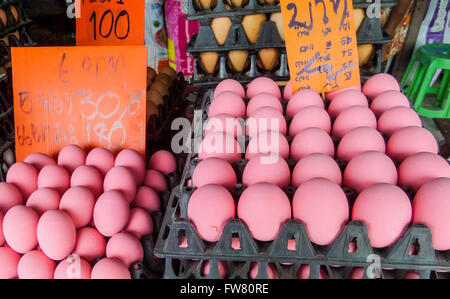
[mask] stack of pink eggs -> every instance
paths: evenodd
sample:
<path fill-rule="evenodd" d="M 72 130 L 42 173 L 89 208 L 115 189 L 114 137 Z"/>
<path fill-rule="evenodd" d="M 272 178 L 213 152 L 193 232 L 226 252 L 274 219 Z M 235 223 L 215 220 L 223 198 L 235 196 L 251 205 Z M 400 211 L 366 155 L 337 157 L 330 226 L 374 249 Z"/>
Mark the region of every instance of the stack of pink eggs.
<path fill-rule="evenodd" d="M 161 205 L 158 193 L 168 189 L 165 175 L 176 170 L 175 159 L 171 153 L 164 151 L 157 152 L 151 157 L 148 171 L 142 156 L 136 151 L 127 149 L 122 151 L 116 156 L 104 148 L 95 148 L 87 154 L 76 145 L 68 145 L 61 150 L 56 160 L 44 154 L 39 153 L 31 154 L 22 162 L 12 165 L 7 174 L 7 183 L 0 183 L 0 247 L 0 278 L 26 278 L 46 279 L 93 278 L 93 279 L 112 278 L 131 279 L 129 268 L 131 264 L 143 260 L 144 252 L 140 240 L 143 236 L 153 233 L 153 223 L 150 213 L 161 210 Z"/>
<path fill-rule="evenodd" d="M 201 238 L 210 242 L 219 241 L 225 223 L 236 216 L 244 222 L 255 239 L 259 241 L 271 241 L 276 238 L 283 224 L 292 218 L 302 221 L 312 242 L 323 246 L 332 244 L 349 220 L 359 220 L 367 226 L 372 245 L 377 248 L 389 246 L 399 239 L 411 223 L 421 222 L 429 226 L 434 235 L 439 235 L 450 226 L 450 218 L 427 205 L 439 206 L 443 212 L 450 200 L 444 191 L 450 188 L 450 166 L 438 153 L 438 146 L 432 134 L 422 127 L 421 121 L 416 112 L 410 108 L 408 99 L 400 92 L 400 86 L 394 78 L 387 74 L 379 74 L 370 78 L 364 85 L 325 94 L 330 101 L 327 111 L 322 96 L 311 90 L 301 90 L 292 95 L 290 84 L 286 86 L 283 96 L 277 84 L 269 78 L 260 77 L 250 83 L 246 91 L 240 83 L 230 79 L 222 81 L 217 87 L 209 107 L 204 139 L 201 144 L 198 157 L 201 161 L 194 170 L 192 181 L 196 188 L 189 203 L 188 215 Z M 244 156 L 248 161 L 242 177 L 242 182 L 238 182 L 232 164 Z M 348 202 L 342 187 L 352 188 L 359 194 L 350 215 Z M 236 183 L 242 183 L 246 188 L 236 206 L 230 191 Z M 399 186 L 411 186 L 417 193 L 413 206 L 405 192 Z M 291 203 L 282 189 L 289 186 L 297 188 Z M 245 135 L 250 138 L 247 148 L 242 148 L 238 140 Z M 428 183 L 441 186 L 435 192 L 423 191 Z M 343 174 L 335 159 L 348 162 Z M 297 161 L 291 174 L 286 159 Z M 336 149 L 331 136 L 341 139 Z M 446 241 L 450 250 L 450 237 Z M 289 144 L 287 136 L 293 139 Z M 282 105 L 287 102 L 286 109 Z"/>

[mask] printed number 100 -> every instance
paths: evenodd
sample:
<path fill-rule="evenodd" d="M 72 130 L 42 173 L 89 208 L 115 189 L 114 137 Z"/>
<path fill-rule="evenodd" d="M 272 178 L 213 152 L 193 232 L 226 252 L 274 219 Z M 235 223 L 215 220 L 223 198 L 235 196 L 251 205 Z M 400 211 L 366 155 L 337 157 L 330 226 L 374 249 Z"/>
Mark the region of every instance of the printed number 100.
<path fill-rule="evenodd" d="M 130 17 L 127 11 L 123 10 L 114 18 L 114 13 L 110 10 L 106 10 L 101 17 L 97 27 L 97 14 L 94 10 L 89 20 L 89 21 L 93 23 L 94 35 L 94 40 L 97 40 L 97 32 L 103 38 L 109 38 L 114 30 L 114 34 L 116 38 L 122 40 L 127 38 L 129 34 L 130 30 Z M 121 18 L 126 18 L 126 26 L 126 31 L 124 27 L 125 35 L 119 35 L 118 28 L 119 23 L 121 20 Z"/>

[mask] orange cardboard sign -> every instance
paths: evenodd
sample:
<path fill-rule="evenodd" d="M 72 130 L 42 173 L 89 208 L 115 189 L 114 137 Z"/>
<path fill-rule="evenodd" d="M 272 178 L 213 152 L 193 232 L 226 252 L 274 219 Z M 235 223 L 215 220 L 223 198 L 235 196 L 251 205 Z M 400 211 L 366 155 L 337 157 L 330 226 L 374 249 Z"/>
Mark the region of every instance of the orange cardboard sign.
<path fill-rule="evenodd" d="M 327 92 L 360 84 L 356 34 L 354 25 L 352 0 L 280 0 L 287 52 L 293 92 L 307 88 L 320 92 Z"/>
<path fill-rule="evenodd" d="M 106 147 L 115 153 L 125 148 L 132 148 L 145 155 L 146 119 L 146 67 L 147 51 L 146 46 L 105 47 L 12 48 L 13 86 L 14 97 L 15 141 L 17 161 L 23 161 L 30 153 L 41 152 L 54 156 L 66 145 L 75 143 L 86 150 L 96 147 Z"/>
<path fill-rule="evenodd" d="M 145 0 L 78 0 L 80 5 L 76 6 L 81 10 L 77 12 L 76 27 L 76 35 L 77 45 L 81 46 L 102 45 L 144 45 L 145 37 Z"/>

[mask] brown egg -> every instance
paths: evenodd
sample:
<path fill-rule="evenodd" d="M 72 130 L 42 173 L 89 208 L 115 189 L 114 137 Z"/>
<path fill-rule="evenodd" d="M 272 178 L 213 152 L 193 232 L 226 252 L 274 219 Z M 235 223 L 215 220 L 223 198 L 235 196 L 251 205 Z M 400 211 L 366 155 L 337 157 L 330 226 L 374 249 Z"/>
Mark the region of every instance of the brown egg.
<path fill-rule="evenodd" d="M 242 23 L 244 30 L 250 43 L 256 43 L 260 30 L 265 20 L 266 22 L 266 15 L 264 14 L 257 14 L 253 15 L 247 15 L 243 18 Z"/>
<path fill-rule="evenodd" d="M 202 52 L 204 53 L 200 53 L 200 62 L 203 69 L 206 73 L 211 74 L 216 70 L 217 62 L 218 62 L 219 54 L 216 52 Z"/>
<path fill-rule="evenodd" d="M 9 45 L 9 41 L 8 36 L 6 36 L 0 40 L 4 41 L 7 45 Z"/>
<path fill-rule="evenodd" d="M 217 17 L 219 18 L 214 18 L 211 23 L 211 27 L 215 37 L 218 45 L 224 45 L 225 42 L 227 38 L 229 31 L 230 28 L 232 24 L 230 17 Z"/>
<path fill-rule="evenodd" d="M 11 5 L 10 9 L 16 24 L 19 20 L 19 15 L 17 10 L 15 6 Z"/>
<path fill-rule="evenodd" d="M 159 111 L 157 105 L 156 105 L 152 102 L 151 101 L 147 101 L 146 119 L 147 124 L 149 120 L 152 115 L 160 116 L 159 115 Z"/>
<path fill-rule="evenodd" d="M 178 78 L 178 74 L 177 73 L 174 69 L 169 66 L 165 66 L 167 67 L 164 67 L 162 71 L 159 73 L 162 73 L 168 75 L 171 79 L 173 81 L 177 79 Z"/>
<path fill-rule="evenodd" d="M 264 70 L 269 70 L 269 71 L 273 70 L 278 63 L 279 57 L 279 53 L 278 49 L 273 48 L 269 48 L 267 49 L 263 49 L 259 50 L 258 55 L 260 61 Z"/>
<path fill-rule="evenodd" d="M 6 12 L 2 9 L 0 9 L 0 18 L 4 25 L 7 26 L 7 19 Z"/>
<path fill-rule="evenodd" d="M 264 5 L 271 5 L 276 4 L 280 1 L 276 0 L 258 0 L 259 4 Z"/>
<path fill-rule="evenodd" d="M 363 45 L 358 45 L 358 51 L 359 61 L 359 65 L 362 66 L 366 64 L 373 52 L 374 46 L 371 44 L 361 44 Z"/>
<path fill-rule="evenodd" d="M 195 3 L 197 7 L 198 7 L 202 10 L 204 10 L 213 9 L 217 4 L 217 0 L 194 0 Z"/>
<path fill-rule="evenodd" d="M 173 85 L 173 81 L 172 80 L 168 75 L 163 73 L 159 73 L 155 78 L 154 82 L 159 81 L 162 83 L 163 83 L 169 87 L 171 87 Z"/>
<path fill-rule="evenodd" d="M 235 51 L 230 51 L 228 54 L 228 64 L 230 68 L 237 72 L 242 72 L 248 65 L 248 51 L 244 50 L 233 50 Z"/>
<path fill-rule="evenodd" d="M 355 29 L 357 32 L 366 16 L 366 13 L 365 9 L 359 8 L 355 9 L 354 10 L 354 17 Z"/>
<path fill-rule="evenodd" d="M 152 84 L 156 76 L 157 75 L 155 70 L 153 68 L 149 67 L 147 67 L 147 89 L 149 89 L 151 84 Z"/>
<path fill-rule="evenodd" d="M 13 35 L 19 40 L 21 40 L 19 31 L 15 31 L 15 32 L 9 35 L 9 36 Z"/>
<path fill-rule="evenodd" d="M 248 4 L 248 0 L 226 0 L 227 4 L 233 7 L 242 7 Z"/>
<path fill-rule="evenodd" d="M 382 9 L 381 7 L 380 19 L 380 23 L 382 27 L 384 27 L 388 20 L 392 10 L 392 7 L 383 7 Z"/>
<path fill-rule="evenodd" d="M 158 91 L 162 96 L 168 96 L 169 94 L 169 87 L 160 81 L 156 81 L 151 85 L 150 92 L 154 90 Z"/>
<path fill-rule="evenodd" d="M 9 148 L 4 152 L 3 157 L 3 158 L 7 165 L 10 166 L 14 164 L 15 162 L 15 155 L 12 149 L 10 148 Z"/>
<path fill-rule="evenodd" d="M 279 13 L 272 13 L 269 19 L 275 23 L 282 41 L 286 40 L 285 39 L 284 29 L 283 25 L 281 12 L 277 12 Z"/>
<path fill-rule="evenodd" d="M 164 99 L 160 92 L 159 92 L 156 90 L 151 90 L 147 92 L 147 96 L 146 97 L 148 103 L 149 101 L 153 103 L 157 106 L 160 105 L 164 105 Z"/>

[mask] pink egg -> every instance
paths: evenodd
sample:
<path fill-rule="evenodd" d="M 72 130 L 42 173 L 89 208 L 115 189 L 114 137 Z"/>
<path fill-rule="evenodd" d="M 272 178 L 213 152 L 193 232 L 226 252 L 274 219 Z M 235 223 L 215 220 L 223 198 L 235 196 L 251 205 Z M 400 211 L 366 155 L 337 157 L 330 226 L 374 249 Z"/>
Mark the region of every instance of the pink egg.
<path fill-rule="evenodd" d="M 50 188 L 56 190 L 60 195 L 64 194 L 66 190 L 70 188 L 70 176 L 66 169 L 61 166 L 57 165 L 48 165 L 43 168 L 39 173 L 38 180 L 37 180 L 39 188 Z"/>
<path fill-rule="evenodd" d="M 218 158 L 211 157 L 203 160 L 196 166 L 192 176 L 193 185 L 197 188 L 209 184 L 214 184 L 219 185 L 231 190 L 237 183 L 237 179 L 236 174 L 234 170 L 230 164 L 226 161 Z"/>
<path fill-rule="evenodd" d="M 58 156 L 58 165 L 64 167 L 71 175 L 74 170 L 80 166 L 85 165 L 86 161 L 86 155 L 85 151 L 78 146 L 73 144 L 71 145 L 65 146 L 60 152 Z"/>
<path fill-rule="evenodd" d="M 156 152 L 150 157 L 149 164 L 149 169 L 152 169 L 157 170 L 161 172 L 166 175 L 170 173 L 175 172 L 177 169 L 177 165 L 176 160 L 174 156 L 171 152 L 165 150 L 161 150 Z"/>
<path fill-rule="evenodd" d="M 308 128 L 303 130 L 295 136 L 291 144 L 290 152 L 290 156 L 293 160 L 297 161 L 308 155 L 315 153 L 320 153 L 328 155 L 331 157 L 334 157 L 335 151 L 333 142 L 330 136 L 324 130 L 317 128 Z"/>
<path fill-rule="evenodd" d="M 410 200 L 403 190 L 394 185 L 381 183 L 370 186 L 360 193 L 355 202 L 352 211 L 352 220 L 360 221 L 366 226 L 371 245 L 376 248 L 380 248 L 393 245 L 402 235 L 406 230 L 411 221 L 412 211 Z"/>
<path fill-rule="evenodd" d="M 4 217 L 2 213 L 0 211 L 0 247 L 4 245 L 5 241 L 5 239 L 3 231 L 3 221 Z"/>
<path fill-rule="evenodd" d="M 361 91 L 361 85 L 357 85 L 355 86 L 332 91 L 330 92 L 326 92 L 325 95 L 326 99 L 330 100 L 331 101 L 338 95 L 343 92 L 347 90 L 354 90 Z"/>
<path fill-rule="evenodd" d="M 292 98 L 293 93 L 291 80 L 289 80 L 286 85 L 283 92 L 283 98 L 286 100 L 290 100 L 291 96 Z"/>
<path fill-rule="evenodd" d="M 384 73 L 380 73 L 373 76 L 366 81 L 362 88 L 362 92 L 371 99 L 374 99 L 378 95 L 386 91 L 391 90 L 400 91 L 400 86 L 396 79 L 392 75 Z"/>
<path fill-rule="evenodd" d="M 411 126 L 422 127 L 422 123 L 420 118 L 418 114 L 413 109 L 405 107 L 393 107 L 383 113 L 379 118 L 377 127 L 378 131 L 382 132 L 390 136 L 394 133 L 400 129 Z"/>
<path fill-rule="evenodd" d="M 108 258 L 115 258 L 123 262 L 128 268 L 132 264 L 136 262 L 142 262 L 144 253 L 142 246 L 139 240 L 135 236 L 130 233 L 122 232 L 115 235 L 110 238 L 107 244 L 106 250 L 106 254 Z"/>
<path fill-rule="evenodd" d="M 168 190 L 168 186 L 167 181 L 164 175 L 160 171 L 154 170 L 147 170 L 145 176 L 144 181 L 144 185 L 152 188 L 159 193 L 160 192 Z"/>
<path fill-rule="evenodd" d="M 31 164 L 19 162 L 14 164 L 9 168 L 6 178 L 6 182 L 14 185 L 18 190 L 21 193 L 24 203 L 28 198 L 38 187 L 38 172 Z"/>
<path fill-rule="evenodd" d="M 358 268 L 353 268 L 349 276 L 349 279 L 363 279 L 365 269 L 361 267 L 356 267 Z"/>
<path fill-rule="evenodd" d="M 368 151 L 376 151 L 380 152 L 385 153 L 386 147 L 384 139 L 382 135 L 375 129 L 368 127 L 359 127 L 353 129 L 344 135 L 339 143 L 337 148 L 336 157 L 342 160 L 346 161 L 350 161 L 354 157 L 363 152 Z"/>
<path fill-rule="evenodd" d="M 247 187 L 246 189 L 242 194 L 239 200 L 237 210 L 238 216 L 247 226 L 254 239 L 261 241 L 271 241 L 275 239 L 285 222 L 291 219 L 291 206 L 288 198 L 284 192 L 278 187 L 268 183 L 260 183 Z"/>
<path fill-rule="evenodd" d="M 226 278 L 229 274 L 229 269 L 227 263 L 222 261 L 219 261 L 218 263 L 219 275 L 224 278 Z M 202 275 L 204 276 L 208 276 L 210 272 L 210 263 L 209 261 L 205 261 L 202 265 Z"/>
<path fill-rule="evenodd" d="M 215 97 L 221 93 L 226 91 L 230 91 L 235 93 L 239 95 L 241 98 L 245 98 L 245 91 L 243 87 L 238 81 L 231 79 L 225 79 L 219 83 L 215 89 L 214 93 L 214 97 Z"/>
<path fill-rule="evenodd" d="M 351 89 L 340 92 L 329 105 L 328 112 L 332 118 L 336 117 L 343 111 L 347 108 L 355 105 L 368 107 L 368 103 L 367 99 L 364 94 L 356 90 Z"/>
<path fill-rule="evenodd" d="M 45 255 L 42 251 L 38 250 L 34 250 L 28 252 L 22 256 L 18 264 L 18 268 L 17 270 L 19 279 L 53 279 L 54 273 L 56 267 L 56 263 Z"/>
<path fill-rule="evenodd" d="M 43 153 L 34 153 L 29 155 L 25 158 L 24 162 L 32 165 L 38 171 L 39 171 L 44 167 L 48 165 L 56 165 L 56 161 L 54 159 L 47 155 Z"/>
<path fill-rule="evenodd" d="M 415 271 L 409 271 L 407 272 L 406 272 L 403 278 L 404 279 L 420 279 L 420 274 Z"/>
<path fill-rule="evenodd" d="M 238 94 L 229 91 L 225 91 L 214 97 L 210 105 L 208 112 L 208 117 L 213 117 L 219 114 L 228 114 L 232 116 L 237 118 L 245 116 L 245 112 L 246 108 L 243 100 Z"/>
<path fill-rule="evenodd" d="M 233 198 L 226 188 L 218 185 L 205 185 L 195 190 L 191 196 L 188 205 L 188 215 L 189 219 L 193 224 L 197 232 L 198 236 L 204 240 L 211 242 L 215 242 L 220 239 L 223 228 L 228 221 L 234 218 L 235 214 L 235 204 Z"/>
<path fill-rule="evenodd" d="M 231 163 L 240 159 L 242 155 L 242 151 L 240 146 L 236 140 L 232 135 L 221 132 L 215 132 L 206 136 L 202 141 L 199 148 L 199 159 L 203 160 L 210 157 L 214 157 L 222 159 L 227 161 Z"/>
<path fill-rule="evenodd" d="M 161 201 L 159 197 L 157 192 L 151 188 L 146 186 L 142 186 L 138 188 L 138 189 L 136 196 L 131 205 L 134 207 L 138 207 L 143 209 L 150 213 L 161 210 Z"/>
<path fill-rule="evenodd" d="M 340 186 L 334 182 L 324 178 L 314 178 L 300 185 L 297 189 L 294 196 L 292 204 L 293 210 L 293 218 L 301 221 L 305 226 L 306 231 L 311 241 L 316 244 L 325 246 L 331 244 L 339 235 L 347 223 L 349 216 L 349 208 L 347 198 Z"/>
<path fill-rule="evenodd" d="M 142 185 L 144 179 L 146 167 L 144 159 L 137 151 L 130 149 L 125 149 L 120 152 L 117 156 L 115 162 L 115 166 L 124 166 L 129 168 L 135 176 L 135 180 L 138 185 Z"/>
<path fill-rule="evenodd" d="M 51 210 L 44 213 L 39 220 L 37 228 L 37 237 L 40 248 L 47 256 L 54 260 L 61 260 L 66 258 L 71 253 L 74 248 L 76 240 L 76 229 L 73 221 L 69 214 L 63 211 L 57 210 Z"/>
<path fill-rule="evenodd" d="M 8 247 L 0 247 L 0 279 L 13 279 L 18 277 L 17 268 L 19 262 L 21 258 L 21 255 L 17 253 L 12 249 Z"/>
<path fill-rule="evenodd" d="M 255 79 L 248 85 L 247 90 L 247 97 L 251 99 L 252 98 L 256 95 L 260 93 L 269 93 L 281 100 L 281 92 L 279 86 L 272 79 L 265 77 L 259 77 Z"/>
<path fill-rule="evenodd" d="M 295 93 L 290 99 L 288 103 L 286 112 L 287 116 L 291 116 L 292 117 L 305 108 L 311 106 L 315 106 L 324 109 L 324 102 L 321 96 L 316 92 L 312 90 L 308 89 L 304 89 Z"/>
<path fill-rule="evenodd" d="M 246 150 L 245 159 L 249 160 L 259 154 L 264 153 L 274 153 L 279 154 L 282 158 L 287 159 L 289 158 L 289 144 L 285 136 L 277 131 L 263 131 L 251 138 Z"/>
<path fill-rule="evenodd" d="M 103 187 L 104 192 L 114 190 L 121 191 L 125 196 L 126 200 L 130 203 L 132 202 L 135 196 L 136 192 L 136 183 L 135 178 L 133 174 L 129 168 L 122 166 L 116 166 L 110 170 L 105 177 Z"/>
<path fill-rule="evenodd" d="M 273 95 L 268 93 L 260 93 L 255 96 L 251 99 L 247 105 L 247 111 L 245 115 L 250 116 L 253 112 L 262 107 L 271 107 L 283 113 L 283 107 L 279 99 Z"/>
<path fill-rule="evenodd" d="M 91 279 L 131 279 L 131 275 L 126 265 L 118 259 L 114 258 L 104 258 L 95 264 L 92 270 L 91 275 Z"/>
<path fill-rule="evenodd" d="M 259 183 L 268 183 L 273 184 L 281 188 L 289 187 L 290 183 L 290 170 L 288 165 L 286 161 L 281 157 L 277 154 L 261 154 L 251 159 L 247 164 L 244 170 L 242 178 L 242 184 L 245 186 L 250 186 Z"/>
<path fill-rule="evenodd" d="M 73 173 L 71 177 L 71 187 L 81 186 L 89 189 L 96 199 L 103 193 L 103 178 L 99 171 L 95 167 L 91 166 L 79 166 Z"/>
<path fill-rule="evenodd" d="M 70 215 L 77 229 L 88 225 L 92 219 L 93 211 L 96 199 L 92 193 L 88 188 L 80 186 L 76 186 L 71 188 L 65 192 L 61 199 L 59 207 L 60 210 L 64 211 Z"/>
<path fill-rule="evenodd" d="M 448 229 L 450 225 L 450 219 L 449 215 L 450 207 L 450 178 L 435 178 L 423 184 L 416 194 L 413 201 L 413 215 L 412 219 L 413 223 L 421 223 L 426 225 L 431 230 L 433 246 L 435 250 L 446 250 L 450 249 L 450 238 L 448 233 Z"/>
<path fill-rule="evenodd" d="M 22 205 L 23 201 L 21 193 L 18 188 L 13 185 L 8 183 L 0 182 L 0 212 L 4 214 L 11 208 L 17 205 Z"/>
<path fill-rule="evenodd" d="M 39 218 L 36 212 L 32 208 L 23 206 L 15 206 L 8 211 L 4 216 L 3 223 L 3 234 L 8 245 L 15 251 L 22 254 L 34 249 L 38 244 L 36 233 Z"/>
<path fill-rule="evenodd" d="M 346 109 L 339 114 L 334 122 L 333 127 L 332 133 L 334 136 L 343 137 L 347 133 L 353 129 L 359 127 L 370 127 L 376 130 L 377 126 L 377 121 L 375 116 L 371 110 L 365 106 L 359 106 L 352 106 Z"/>
<path fill-rule="evenodd" d="M 331 130 L 331 121 L 329 116 L 327 112 L 322 108 L 315 106 L 311 106 L 303 109 L 296 113 L 291 122 L 289 129 L 289 136 L 295 136 L 303 130 L 309 128 L 319 128 L 323 130 L 329 134 Z"/>
<path fill-rule="evenodd" d="M 426 182 L 436 178 L 443 177 L 450 178 L 450 166 L 446 160 L 437 154 L 423 152 L 407 157 L 401 164 L 398 170 L 399 180 L 399 184 L 405 186 L 409 186 L 416 191 Z"/>
<path fill-rule="evenodd" d="M 432 153 L 437 154 L 439 150 L 439 147 L 435 138 L 432 133 L 425 129 L 420 127 L 407 127 L 399 130 L 394 133 L 389 139 L 387 143 L 387 154 L 394 160 L 400 162 L 410 156 L 420 152 L 428 152 Z"/>
<path fill-rule="evenodd" d="M 297 279 L 309 279 L 310 273 L 310 265 L 302 265 L 299 269 L 297 273 Z M 319 279 L 327 279 L 329 278 L 327 272 L 322 268 L 320 268 L 319 273 Z"/>
<path fill-rule="evenodd" d="M 343 179 L 344 186 L 349 187 L 355 190 L 359 193 L 372 185 L 380 183 L 397 184 L 397 170 L 392 160 L 383 153 L 374 151 L 369 151 L 359 154 L 351 159 L 345 169 Z"/>
<path fill-rule="evenodd" d="M 59 208 L 61 198 L 58 192 L 52 189 L 48 188 L 39 188 L 31 194 L 25 206 L 31 207 L 40 217 L 44 213 L 49 210 L 54 210 Z"/>
<path fill-rule="evenodd" d="M 279 275 L 277 271 L 275 266 L 272 264 L 268 264 L 267 267 L 267 272 L 269 279 L 279 279 Z M 252 263 L 250 269 L 249 277 L 252 279 L 256 279 L 257 276 L 259 271 L 259 267 L 258 263 Z"/>
<path fill-rule="evenodd" d="M 90 166 L 94 167 L 100 172 L 103 177 L 108 173 L 110 169 L 114 167 L 115 161 L 115 157 L 113 153 L 108 150 L 104 148 L 94 148 L 94 149 L 90 151 L 86 158 L 86 166 Z"/>
<path fill-rule="evenodd" d="M 93 263 L 97 258 L 101 258 L 106 256 L 106 241 L 104 237 L 95 229 L 90 227 L 85 227 L 78 230 L 76 236 L 76 243 L 73 252 L 90 263 Z"/>
<path fill-rule="evenodd" d="M 285 118 L 283 114 L 279 111 L 271 107 L 261 107 L 252 113 L 247 120 L 246 125 L 246 135 L 252 137 L 264 131 L 277 131 L 286 136 L 287 130 L 287 126 Z"/>
<path fill-rule="evenodd" d="M 342 180 L 342 174 L 340 169 L 338 165 L 334 159 L 327 155 L 318 153 L 306 156 L 299 161 L 296 165 L 293 171 L 292 176 L 292 186 L 297 187 L 309 180 L 315 178 L 325 178 L 341 186 Z"/>
<path fill-rule="evenodd" d="M 94 209 L 93 217 L 96 227 L 101 234 L 107 237 L 109 237 L 121 231 L 126 225 L 129 219 L 129 203 L 126 198 L 121 191 L 111 190 L 112 191 L 107 191 L 100 196 L 95 204 Z"/>
<path fill-rule="evenodd" d="M 124 230 L 132 234 L 139 239 L 146 235 L 152 234 L 154 229 L 152 219 L 150 215 L 146 210 L 139 208 L 134 208 L 130 210 L 130 214 L 128 223 Z"/>
<path fill-rule="evenodd" d="M 389 90 L 380 94 L 374 98 L 370 105 L 370 108 L 378 118 L 383 112 L 384 112 L 394 107 L 403 107 L 410 108 L 410 104 L 408 99 L 402 92 L 393 90 Z"/>
<path fill-rule="evenodd" d="M 243 129 L 244 125 L 240 123 L 240 121 L 232 116 L 228 114 L 218 114 L 213 117 L 209 118 L 206 123 L 205 130 L 205 136 L 213 132 L 222 132 L 230 134 L 234 136 L 235 138 L 243 135 Z"/>
<path fill-rule="evenodd" d="M 78 256 L 72 255 L 66 259 L 60 262 L 55 269 L 53 279 L 91 279 L 91 274 L 92 268 L 90 264 L 85 260 Z"/>

